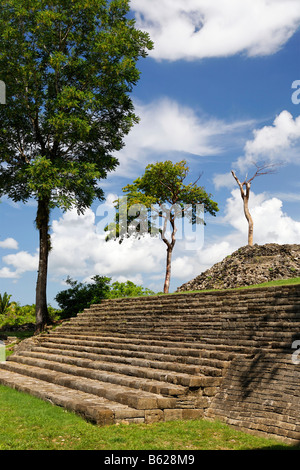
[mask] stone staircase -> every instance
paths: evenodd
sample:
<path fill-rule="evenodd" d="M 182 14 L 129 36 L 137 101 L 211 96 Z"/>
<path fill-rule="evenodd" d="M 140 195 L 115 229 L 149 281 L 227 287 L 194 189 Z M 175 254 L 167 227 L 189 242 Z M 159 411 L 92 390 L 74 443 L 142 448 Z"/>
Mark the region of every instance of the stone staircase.
<path fill-rule="evenodd" d="M 147 423 L 180 419 L 197 419 L 205 416 L 221 387 L 228 370 L 234 359 L 254 357 L 257 351 L 279 352 L 291 347 L 292 341 L 297 338 L 296 324 L 300 317 L 300 289 L 297 285 L 279 289 L 273 288 L 249 289 L 208 293 L 188 293 L 175 295 L 105 300 L 99 305 L 92 306 L 55 329 L 29 339 L 22 342 L 14 354 L 5 362 L 0 363 L 0 383 L 34 395 L 82 415 L 86 419 L 101 425 L 125 422 L 140 422 Z"/>

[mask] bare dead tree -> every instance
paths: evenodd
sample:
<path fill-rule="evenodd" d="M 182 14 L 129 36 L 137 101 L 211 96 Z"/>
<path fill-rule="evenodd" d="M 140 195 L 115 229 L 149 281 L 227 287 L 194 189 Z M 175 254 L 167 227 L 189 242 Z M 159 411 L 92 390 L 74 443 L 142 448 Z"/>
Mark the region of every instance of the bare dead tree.
<path fill-rule="evenodd" d="M 248 179 L 248 175 L 247 174 L 243 182 L 240 181 L 233 170 L 231 172 L 239 187 L 241 192 L 241 196 L 243 201 L 244 213 L 248 223 L 248 245 L 253 247 L 253 220 L 249 210 L 249 201 L 251 186 L 251 184 L 256 177 L 268 174 L 272 174 L 276 173 L 277 167 L 280 164 L 267 164 L 263 163 L 259 164 L 255 163 L 254 164 L 256 168 L 256 171 L 252 177 Z"/>

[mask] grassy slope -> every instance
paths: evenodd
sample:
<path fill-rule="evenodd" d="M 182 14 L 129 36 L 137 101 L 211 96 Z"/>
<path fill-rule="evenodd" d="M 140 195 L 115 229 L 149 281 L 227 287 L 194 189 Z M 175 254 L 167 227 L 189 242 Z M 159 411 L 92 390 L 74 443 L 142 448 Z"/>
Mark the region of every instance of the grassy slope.
<path fill-rule="evenodd" d="M 222 289 L 227 291 L 238 289 L 248 289 L 255 288 L 268 287 L 286 285 L 296 285 L 300 284 L 300 277 L 296 278 L 295 278 L 276 280 L 267 282 L 259 284 L 240 287 L 228 289 Z M 190 293 L 205 292 L 209 292 L 220 291 L 216 289 L 211 289 L 209 290 L 198 290 L 192 291 L 174 292 L 174 294 Z M 221 292 L 223 290 L 221 289 L 220 289 Z"/>

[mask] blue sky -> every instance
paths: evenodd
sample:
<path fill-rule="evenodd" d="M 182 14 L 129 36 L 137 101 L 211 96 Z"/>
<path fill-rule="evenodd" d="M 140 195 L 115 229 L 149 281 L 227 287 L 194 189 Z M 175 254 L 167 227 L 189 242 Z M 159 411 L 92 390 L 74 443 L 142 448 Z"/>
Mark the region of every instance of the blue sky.
<path fill-rule="evenodd" d="M 53 306 L 56 293 L 64 288 L 66 276 L 85 281 L 97 274 L 124 281 L 128 279 L 157 291 L 163 288 L 166 252 L 164 243 L 157 239 L 128 240 L 121 245 L 114 241 L 104 242 L 103 227 L 114 215 L 112 201 L 123 193 L 121 188 L 143 173 L 147 164 L 166 160 L 179 161 L 185 158 L 190 168 L 190 183 L 202 173 L 200 182 L 219 204 L 218 217 L 205 216 L 204 244 L 196 249 L 187 249 L 184 240 L 178 240 L 173 254 L 171 292 L 238 248 L 247 244 L 247 227 L 239 191 L 230 171 L 234 169 L 241 180 L 255 172 L 252 162 L 282 163 L 276 174 L 258 177 L 251 186 L 250 210 L 254 220 L 254 243 L 300 243 L 300 181 L 299 177 L 300 147 L 300 0 L 184 0 L 132 0 L 132 13 L 136 18 L 138 27 L 149 32 L 156 46 L 148 58 L 140 61 L 141 78 L 132 95 L 140 122 L 126 138 L 126 145 L 118 155 L 120 166 L 101 183 L 106 195 L 106 203 L 96 203 L 80 217 L 73 211 L 65 213 L 55 209 L 51 215 L 52 250 L 49 261 L 48 300 Z M 36 206 L 34 201 L 26 205 L 15 204 L 4 198 L 0 206 L 0 292 L 6 291 L 22 304 L 34 303 L 38 253 L 38 234 L 34 225 Z"/>

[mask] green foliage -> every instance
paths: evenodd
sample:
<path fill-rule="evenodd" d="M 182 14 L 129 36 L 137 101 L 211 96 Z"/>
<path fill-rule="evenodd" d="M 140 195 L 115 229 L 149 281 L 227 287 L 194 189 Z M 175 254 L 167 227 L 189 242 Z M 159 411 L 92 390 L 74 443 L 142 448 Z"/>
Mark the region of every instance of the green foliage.
<path fill-rule="evenodd" d="M 9 306 L 3 314 L 0 314 L 0 328 L 5 329 L 5 328 L 21 326 L 27 324 L 35 324 L 35 305 L 26 305 L 22 306 L 17 302 L 11 302 Z M 55 309 L 49 305 L 48 308 L 49 314 L 53 322 L 59 318 L 59 312 Z"/>
<path fill-rule="evenodd" d="M 105 228 L 108 233 L 107 239 L 114 237 L 117 238 L 131 235 L 130 226 L 137 216 L 130 215 L 130 210 L 133 206 L 146 208 L 148 213 L 141 214 L 141 211 L 137 211 L 140 220 L 145 219 L 143 228 L 148 227 L 148 232 L 155 236 L 160 233 L 163 239 L 167 228 L 167 222 L 163 228 L 157 227 L 156 223 L 159 218 L 165 221 L 169 221 L 174 227 L 175 219 L 186 217 L 189 222 L 195 224 L 204 223 L 203 214 L 200 214 L 196 207 L 202 204 L 205 212 L 215 216 L 219 209 L 217 203 L 212 200 L 212 195 L 207 193 L 203 187 L 197 185 L 197 181 L 193 183 L 185 184 L 184 182 L 190 171 L 186 161 L 183 160 L 177 163 L 174 163 L 170 161 L 160 162 L 148 165 L 143 176 L 138 178 L 134 181 L 123 188 L 126 197 L 116 202 L 116 221 L 110 224 Z M 135 228 L 133 232 L 136 235 L 142 232 L 140 223 Z"/>
<path fill-rule="evenodd" d="M 93 283 L 85 283 L 79 282 L 68 277 L 66 281 L 69 286 L 69 288 L 58 293 L 55 299 L 62 310 L 61 314 L 61 318 L 68 318 L 74 316 L 78 313 L 93 304 L 99 304 L 105 298 L 131 297 L 155 294 L 149 289 L 145 289 L 140 286 L 136 286 L 133 282 L 129 281 L 125 282 L 126 283 L 115 282 L 111 284 L 111 278 L 103 277 L 97 275 L 92 278 Z"/>
<path fill-rule="evenodd" d="M 148 165 L 143 176 L 136 179 L 133 183 L 124 187 L 123 190 L 127 196 L 130 205 L 138 203 L 145 205 L 148 208 L 156 204 L 160 206 L 167 203 L 171 205 L 178 204 L 182 205 L 185 204 L 204 204 L 205 210 L 214 216 L 218 210 L 217 203 L 211 200 L 211 195 L 206 193 L 203 187 L 196 185 L 197 181 L 193 183 L 184 184 L 184 181 L 187 177 L 189 173 L 189 168 L 186 161 L 184 160 L 174 163 L 170 161 L 160 162 Z M 195 213 L 190 213 L 195 222 L 201 222 L 195 219 Z"/>
<path fill-rule="evenodd" d="M 10 302 L 11 295 L 9 295 L 5 292 L 2 297 L 1 293 L 0 296 L 0 315 L 4 315 L 7 311 L 10 305 L 11 305 Z"/>
<path fill-rule="evenodd" d="M 143 296 L 148 295 L 154 295 L 155 293 L 151 290 L 147 288 L 143 288 L 142 286 L 138 286 L 133 283 L 133 282 L 128 280 L 124 283 L 118 282 L 117 281 L 112 283 L 110 290 L 107 295 L 107 298 L 133 297 Z"/>
<path fill-rule="evenodd" d="M 61 318 L 68 318 L 74 316 L 78 313 L 81 312 L 90 305 L 100 303 L 102 299 L 106 297 L 106 295 L 109 290 L 109 286 L 110 278 L 98 276 L 94 276 L 92 279 L 94 282 L 88 284 L 72 280 L 69 276 L 65 282 L 71 287 L 58 293 L 55 298 L 62 311 Z"/>
<path fill-rule="evenodd" d="M 193 183 L 185 184 L 184 182 L 190 171 L 186 161 L 182 160 L 176 164 L 171 161 L 160 162 L 148 165 L 143 176 L 137 179 L 123 188 L 126 197 L 115 201 L 116 214 L 115 221 L 107 225 L 105 229 L 107 233 L 106 240 L 113 238 L 118 238 L 121 244 L 125 237 L 134 236 L 138 238 L 149 233 L 153 236 L 160 234 L 161 240 L 167 245 L 167 252 L 166 271 L 164 287 L 164 293 L 169 293 L 172 253 L 176 242 L 177 220 L 185 218 L 191 224 L 205 224 L 203 216 L 205 211 L 214 216 L 219 209 L 217 203 L 212 200 L 212 196 L 205 191 L 203 187 L 196 185 L 199 178 Z"/>
<path fill-rule="evenodd" d="M 103 198 L 103 193 L 98 184 L 98 180 L 105 177 L 118 163 L 111 153 L 122 148 L 124 136 L 138 120 L 129 95 L 141 75 L 135 64 L 140 57 L 145 57 L 152 44 L 147 34 L 135 29 L 135 21 L 128 18 L 129 0 L 96 0 L 92 1 L 76 0 L 55 1 L 43 0 L 9 0 L 1 5 L 0 20 L 0 63 L 1 79 L 5 82 L 7 90 L 7 104 L 0 107 L 0 162 L 6 162 L 0 168 L 0 194 L 6 194 L 15 201 L 25 201 L 30 197 L 49 200 L 50 207 L 60 206 L 64 211 L 75 205 L 80 212 L 91 204 L 94 198 Z"/>

